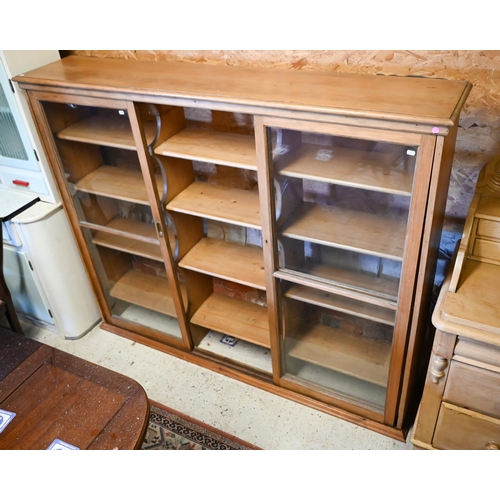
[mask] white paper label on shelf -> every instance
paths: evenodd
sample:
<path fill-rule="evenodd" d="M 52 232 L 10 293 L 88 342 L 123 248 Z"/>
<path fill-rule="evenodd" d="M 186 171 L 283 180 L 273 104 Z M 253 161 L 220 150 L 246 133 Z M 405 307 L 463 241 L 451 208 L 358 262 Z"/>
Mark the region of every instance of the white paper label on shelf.
<path fill-rule="evenodd" d="M 332 159 L 334 154 L 332 150 L 325 149 L 321 149 L 317 151 L 315 159 L 319 161 L 328 161 Z"/>
<path fill-rule="evenodd" d="M 291 148 L 288 146 L 283 145 L 281 146 L 277 146 L 274 150 L 274 155 L 276 156 L 280 156 L 285 154 L 289 152 Z"/>

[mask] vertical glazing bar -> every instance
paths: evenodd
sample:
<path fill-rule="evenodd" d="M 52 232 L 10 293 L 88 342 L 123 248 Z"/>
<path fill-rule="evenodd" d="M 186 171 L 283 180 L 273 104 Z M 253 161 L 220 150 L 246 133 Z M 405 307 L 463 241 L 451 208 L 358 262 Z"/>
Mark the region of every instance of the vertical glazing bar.
<path fill-rule="evenodd" d="M 272 167 L 268 130 L 262 117 L 256 116 L 254 120 L 255 137 L 258 171 L 258 178 L 262 227 L 262 241 L 266 279 L 266 286 L 272 362 L 273 378 L 274 382 L 278 384 L 282 374 L 282 366 L 280 352 L 280 334 L 281 328 L 279 320 L 279 306 L 276 279 L 272 276 L 278 265 L 278 254 L 276 240 L 274 219 L 275 205 L 274 184 L 271 171 Z"/>

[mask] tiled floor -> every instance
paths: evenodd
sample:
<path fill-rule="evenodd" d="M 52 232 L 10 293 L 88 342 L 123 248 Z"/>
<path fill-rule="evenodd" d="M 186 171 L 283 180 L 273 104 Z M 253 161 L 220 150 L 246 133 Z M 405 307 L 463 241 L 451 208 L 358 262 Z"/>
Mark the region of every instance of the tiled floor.
<path fill-rule="evenodd" d="M 97 327 L 81 339 L 70 341 L 62 340 L 54 333 L 40 329 L 30 324 L 23 323 L 27 335 L 40 341 L 126 375 L 141 383 L 150 398 L 197 419 L 267 450 L 412 450 L 409 438 L 405 444 L 256 388 L 105 331 Z"/>

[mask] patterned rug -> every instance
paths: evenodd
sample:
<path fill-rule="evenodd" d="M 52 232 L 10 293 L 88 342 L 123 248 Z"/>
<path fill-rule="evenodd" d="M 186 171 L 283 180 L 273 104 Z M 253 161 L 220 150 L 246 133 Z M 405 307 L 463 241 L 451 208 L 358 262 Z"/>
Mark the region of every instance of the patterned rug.
<path fill-rule="evenodd" d="M 150 417 L 148 429 L 141 450 L 257 450 L 260 449 L 239 439 L 155 402 L 150 401 Z"/>

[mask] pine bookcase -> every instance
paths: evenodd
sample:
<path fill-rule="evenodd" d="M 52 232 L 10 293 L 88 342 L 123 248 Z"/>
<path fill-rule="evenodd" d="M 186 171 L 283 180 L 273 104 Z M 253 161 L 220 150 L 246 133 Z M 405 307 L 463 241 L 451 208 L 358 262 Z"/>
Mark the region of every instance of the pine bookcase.
<path fill-rule="evenodd" d="M 392 76 L 378 76 L 125 60 L 72 56 L 14 78 L 26 94 L 102 313 L 103 328 L 210 369 L 398 439 L 405 439 L 418 396 L 415 390 L 423 338 L 428 325 L 429 302 L 454 151 L 459 115 L 472 86 L 467 82 Z"/>

